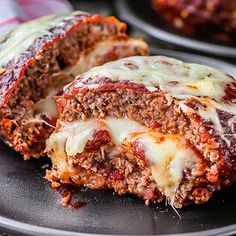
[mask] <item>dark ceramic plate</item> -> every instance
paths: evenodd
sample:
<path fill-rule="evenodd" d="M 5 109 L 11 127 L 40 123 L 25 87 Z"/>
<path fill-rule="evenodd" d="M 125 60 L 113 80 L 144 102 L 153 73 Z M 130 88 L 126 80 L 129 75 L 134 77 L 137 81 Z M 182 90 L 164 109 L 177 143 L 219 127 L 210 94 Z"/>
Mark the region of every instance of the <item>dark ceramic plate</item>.
<path fill-rule="evenodd" d="M 58 192 L 50 188 L 50 185 L 44 179 L 45 168 L 50 162 L 45 158 L 38 160 L 23 161 L 21 156 L 17 154 L 3 143 L 0 142 L 0 228 L 5 231 L 15 233 L 22 235 L 31 235 L 44 236 L 48 235 L 61 236 L 72 236 L 97 234 L 140 235 L 179 234 L 197 236 L 204 235 L 228 235 L 236 233 L 236 186 L 216 194 L 209 202 L 203 205 L 193 206 L 187 207 L 178 211 L 180 218 L 171 207 L 166 207 L 164 203 L 155 205 L 145 206 L 144 201 L 134 196 L 118 196 L 113 194 L 112 191 L 95 191 L 89 190 L 82 192 L 75 196 L 77 201 L 87 202 L 87 205 L 79 209 L 65 208 L 59 204 L 60 196 Z M 170 51 L 153 50 L 153 54 L 162 54 L 197 63 L 203 63 L 220 68 L 232 74 L 236 75 L 236 68 L 229 64 L 204 57 Z"/>
<path fill-rule="evenodd" d="M 116 8 L 117 12 L 121 19 L 142 30 L 156 38 L 177 45 L 187 48 L 198 50 L 210 54 L 214 54 L 220 56 L 224 56 L 234 58 L 236 58 L 236 45 L 230 46 L 222 44 L 208 40 L 204 40 L 196 38 L 191 38 L 181 34 L 168 26 L 158 15 L 151 7 L 150 0 L 116 0 Z"/>

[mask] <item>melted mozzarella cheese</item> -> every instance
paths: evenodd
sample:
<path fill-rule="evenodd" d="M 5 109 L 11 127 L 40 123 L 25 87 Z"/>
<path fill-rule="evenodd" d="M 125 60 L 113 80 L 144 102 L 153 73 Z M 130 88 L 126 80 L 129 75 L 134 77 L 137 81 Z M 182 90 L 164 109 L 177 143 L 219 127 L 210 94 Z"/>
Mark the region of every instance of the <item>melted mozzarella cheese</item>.
<path fill-rule="evenodd" d="M 83 151 L 87 142 L 91 139 L 93 134 L 95 130 L 100 129 L 104 126 L 103 122 L 91 119 L 92 120 L 84 121 L 77 121 L 69 123 L 63 123 L 60 128 L 59 132 L 54 132 L 50 137 L 47 142 L 48 151 L 50 152 L 50 148 L 51 148 L 58 153 L 60 158 L 65 156 L 65 151 L 68 156 L 73 156 Z"/>
<path fill-rule="evenodd" d="M 144 148 L 146 158 L 148 159 L 153 176 L 158 186 L 170 200 L 173 204 L 175 193 L 183 177 L 183 173 L 185 169 L 194 169 L 195 163 L 199 160 L 196 154 L 188 145 L 184 137 L 180 135 L 163 135 L 147 128 L 134 121 L 126 119 L 117 119 L 109 117 L 100 121 L 92 119 L 85 121 L 75 121 L 71 123 L 63 123 L 59 131 L 51 135 L 47 143 L 47 149 L 50 154 L 54 165 L 60 162 L 60 166 L 64 168 L 66 155 L 73 156 L 78 153 L 82 153 L 87 143 L 92 137 L 95 130 L 100 129 L 107 130 L 114 143 L 122 146 L 129 152 L 131 152 L 130 147 L 135 142 L 141 143 Z M 59 173 L 61 168 L 57 166 Z M 60 160 L 61 156 L 64 160 Z"/>
<path fill-rule="evenodd" d="M 152 91 L 157 90 L 157 85 L 162 90 L 170 94 L 174 97 L 178 97 L 183 95 L 208 96 L 217 99 L 221 98 L 224 94 L 224 85 L 232 82 L 232 78 L 222 71 L 202 65 L 185 63 L 178 60 L 161 56 L 143 57 L 136 56 L 128 58 L 122 59 L 115 62 L 110 62 L 100 67 L 95 67 L 83 75 L 81 82 L 91 78 L 101 78 L 108 77 L 116 81 L 128 80 L 137 83 L 143 84 Z M 131 64 L 135 67 L 126 66 Z"/>
<path fill-rule="evenodd" d="M 85 12 L 76 11 L 72 13 L 68 13 L 53 15 L 45 16 L 32 21 L 27 22 L 20 25 L 8 33 L 6 40 L 3 40 L 0 47 L 0 65 L 2 66 L 10 60 L 14 58 L 17 62 L 18 57 L 29 48 L 36 39 L 45 35 L 50 35 L 52 34 L 49 30 L 56 26 L 63 26 L 63 20 L 69 19 L 73 17 L 73 15 L 89 14 Z"/>
<path fill-rule="evenodd" d="M 45 99 L 41 99 L 38 103 L 35 104 L 33 112 L 34 112 L 34 116 L 35 115 L 42 113 L 46 114 L 49 117 L 53 118 L 57 118 L 58 116 L 58 112 L 56 103 L 53 97 L 49 97 Z"/>
<path fill-rule="evenodd" d="M 52 133 L 47 142 L 46 146 L 46 150 L 52 160 L 53 165 L 57 166 L 60 178 L 64 178 L 68 174 L 64 174 L 70 172 L 69 167 L 67 161 L 66 155 L 70 156 L 74 156 L 79 153 L 83 151 L 85 147 L 87 142 L 91 139 L 93 134 L 95 130 L 99 129 L 105 125 L 103 123 L 95 120 L 90 120 L 88 121 L 77 121 L 69 123 L 65 123 L 61 124 L 60 131 Z"/>
<path fill-rule="evenodd" d="M 131 133 L 138 132 L 148 132 L 148 128 L 147 128 L 144 126 L 142 126 L 138 123 L 128 119 L 116 119 L 109 117 L 105 119 L 105 123 L 107 127 L 109 132 L 112 139 L 115 144 L 119 145 L 123 144 L 124 140 L 128 137 L 129 137 Z"/>
<path fill-rule="evenodd" d="M 146 151 L 146 156 L 151 164 L 151 168 L 152 174 L 157 184 L 164 192 L 165 196 L 167 196 L 172 204 L 174 203 L 175 192 L 176 192 L 183 177 L 184 170 L 189 169 L 191 170 L 195 168 L 195 165 L 199 160 L 195 152 L 188 146 L 186 141 L 184 137 L 180 135 L 163 135 L 156 132 L 149 132 L 137 135 L 134 140 L 137 140 L 145 147 Z"/>

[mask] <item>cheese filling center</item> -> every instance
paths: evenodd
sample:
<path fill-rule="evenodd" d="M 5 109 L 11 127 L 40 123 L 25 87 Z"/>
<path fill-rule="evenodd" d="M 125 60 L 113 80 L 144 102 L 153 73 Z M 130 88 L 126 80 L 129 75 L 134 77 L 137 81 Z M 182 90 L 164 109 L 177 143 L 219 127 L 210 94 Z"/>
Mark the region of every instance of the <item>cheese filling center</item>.
<path fill-rule="evenodd" d="M 47 142 L 47 150 L 51 157 L 54 165 L 56 165 L 59 173 L 67 172 L 66 156 L 74 156 L 79 153 L 82 153 L 88 141 L 92 139 L 94 132 L 98 130 L 107 130 L 114 144 L 122 146 L 129 153 L 134 154 L 131 148 L 138 144 L 142 149 L 149 164 L 153 177 L 159 188 L 171 202 L 173 204 L 176 191 L 184 176 L 184 171 L 197 171 L 196 163 L 199 163 L 199 158 L 182 135 L 174 135 L 168 134 L 164 135 L 149 129 L 134 121 L 126 119 L 116 119 L 109 117 L 107 119 L 101 120 L 90 119 L 86 121 L 75 121 L 71 123 L 63 123 L 59 131 L 52 134 Z"/>

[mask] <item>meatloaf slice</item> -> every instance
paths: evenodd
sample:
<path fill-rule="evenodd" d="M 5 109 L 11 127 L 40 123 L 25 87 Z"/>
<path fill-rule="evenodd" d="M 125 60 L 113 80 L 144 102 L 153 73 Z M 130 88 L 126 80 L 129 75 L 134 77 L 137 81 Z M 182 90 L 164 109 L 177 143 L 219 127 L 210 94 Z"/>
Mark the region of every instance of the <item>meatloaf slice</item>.
<path fill-rule="evenodd" d="M 202 65 L 185 63 L 178 60 L 160 56 L 146 57 L 137 56 L 107 63 L 102 66 L 94 68 L 79 76 L 69 85 L 65 89 L 63 94 L 56 99 L 60 114 L 56 129 L 47 142 L 47 152 L 52 160 L 53 165 L 46 177 L 53 182 L 77 184 L 96 189 L 110 188 L 119 194 L 134 193 L 148 201 L 161 201 L 166 197 L 171 205 L 179 207 L 192 203 L 200 204 L 207 201 L 212 196 L 213 192 L 231 184 L 235 181 L 236 155 L 235 121 L 236 117 L 236 82 L 231 76 L 221 71 Z"/>
<path fill-rule="evenodd" d="M 1 133 L 6 142 L 17 151 L 24 155 L 25 160 L 31 156 L 38 156 L 42 155 L 45 148 L 45 141 L 53 131 L 56 119 L 58 114 L 56 105 L 54 101 L 53 96 L 61 92 L 64 85 L 73 80 L 75 74 L 81 73 L 94 66 L 100 65 L 106 62 L 133 55 L 148 55 L 148 47 L 142 40 L 130 38 L 126 33 L 126 25 L 113 17 L 104 17 L 81 12 L 75 12 L 67 15 L 53 15 L 45 17 L 23 24 L 11 32 L 1 41 L 0 48 L 0 105 Z"/>

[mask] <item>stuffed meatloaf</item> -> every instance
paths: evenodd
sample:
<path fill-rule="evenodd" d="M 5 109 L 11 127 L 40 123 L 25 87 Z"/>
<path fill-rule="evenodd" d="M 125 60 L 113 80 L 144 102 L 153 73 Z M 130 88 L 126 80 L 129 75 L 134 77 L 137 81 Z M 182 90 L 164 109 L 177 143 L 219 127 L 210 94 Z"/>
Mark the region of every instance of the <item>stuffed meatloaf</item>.
<path fill-rule="evenodd" d="M 160 56 L 146 57 L 137 56 L 123 59 L 94 68 L 79 76 L 69 85 L 65 89 L 63 94 L 56 99 L 60 114 L 56 129 L 47 142 L 47 153 L 51 157 L 53 165 L 52 170 L 47 172 L 47 179 L 52 182 L 67 183 L 86 186 L 95 189 L 111 188 L 119 194 L 132 193 L 144 198 L 147 202 L 151 201 L 160 202 L 166 197 L 171 205 L 178 207 L 192 203 L 200 204 L 207 201 L 212 196 L 213 192 L 231 184 L 235 179 L 236 142 L 234 125 L 236 117 L 236 82 L 231 76 L 216 69 L 201 65 L 184 63 L 178 60 Z"/>
<path fill-rule="evenodd" d="M 67 15 L 53 15 L 45 17 L 23 24 L 5 36 L 0 45 L 0 63 L 1 67 L 0 72 L 0 103 L 1 133 L 6 142 L 17 151 L 24 155 L 25 159 L 31 156 L 37 156 L 42 155 L 45 148 L 45 141 L 54 129 L 55 121 L 58 115 L 56 106 L 54 103 L 53 96 L 59 93 L 64 85 L 73 80 L 75 74 L 79 74 L 92 67 L 103 64 L 105 62 L 118 59 L 123 57 L 135 55 L 148 55 L 148 47 L 142 40 L 134 39 L 127 36 L 126 31 L 126 25 L 113 17 L 104 17 L 97 15 L 92 15 L 82 12 L 75 12 Z"/>

